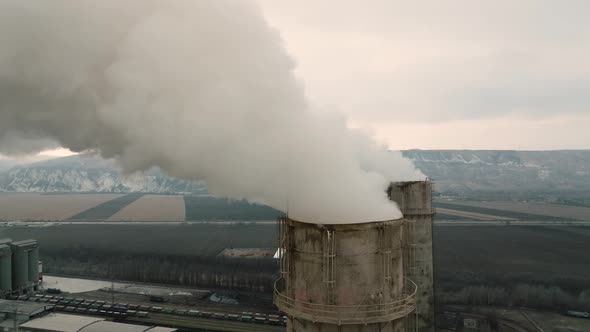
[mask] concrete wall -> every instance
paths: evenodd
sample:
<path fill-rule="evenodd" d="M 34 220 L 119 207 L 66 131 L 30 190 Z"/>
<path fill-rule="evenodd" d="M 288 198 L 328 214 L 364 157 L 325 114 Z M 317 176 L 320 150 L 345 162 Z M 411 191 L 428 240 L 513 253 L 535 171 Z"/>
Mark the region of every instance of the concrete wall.
<path fill-rule="evenodd" d="M 432 196 L 432 183 L 428 181 L 420 181 L 418 182 L 404 182 L 392 183 L 388 191 L 390 199 L 396 202 L 404 215 L 404 266 L 405 276 L 415 282 L 418 287 L 416 315 L 415 319 L 418 332 L 434 331 L 434 302 L 433 269 L 432 228 L 432 221 L 433 211 L 431 202 Z"/>
<path fill-rule="evenodd" d="M 31 265 L 31 258 L 37 262 L 39 258 L 37 241 L 33 240 L 24 240 L 24 241 L 11 242 L 12 260 L 12 277 L 13 291 L 17 291 L 20 293 L 27 293 L 33 286 L 33 282 L 30 280 L 32 276 L 37 275 L 38 268 L 36 263 Z"/>
<path fill-rule="evenodd" d="M 12 290 L 12 256 L 10 246 L 5 244 L 0 244 L 0 292 L 4 292 Z"/>
<path fill-rule="evenodd" d="M 281 259 L 281 268 L 284 272 L 279 288 L 280 294 L 274 298 L 279 309 L 288 314 L 287 332 L 302 331 L 310 332 L 319 331 L 376 331 L 405 332 L 404 318 L 414 309 L 414 296 L 407 305 L 397 305 L 409 297 L 404 286 L 401 242 L 403 233 L 401 220 L 372 223 L 345 225 L 317 225 L 285 219 L 281 227 L 282 233 L 284 253 Z"/>
<path fill-rule="evenodd" d="M 288 318 L 287 326 L 287 332 L 409 332 L 404 327 L 403 321 L 388 322 L 363 325 L 343 325 L 339 326 L 335 324 L 331 324 L 315 323 L 310 321 L 293 318 Z"/>
<path fill-rule="evenodd" d="M 12 279 L 13 283 L 12 290 L 22 290 L 27 288 L 29 284 L 28 279 L 28 252 L 19 248 L 13 247 L 12 266 Z"/>

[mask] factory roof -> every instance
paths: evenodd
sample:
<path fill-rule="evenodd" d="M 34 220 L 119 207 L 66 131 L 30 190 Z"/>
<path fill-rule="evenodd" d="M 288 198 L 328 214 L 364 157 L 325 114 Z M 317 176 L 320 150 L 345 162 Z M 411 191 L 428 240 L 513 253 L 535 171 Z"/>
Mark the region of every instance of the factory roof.
<path fill-rule="evenodd" d="M 178 330 L 169 328 L 162 327 L 153 327 L 144 331 L 147 332 L 174 332 Z"/>
<path fill-rule="evenodd" d="M 135 325 L 106 321 L 101 318 L 63 314 L 52 314 L 36 319 L 30 321 L 21 325 L 21 327 L 35 329 L 56 331 L 57 332 L 174 332 L 176 329 Z"/>
<path fill-rule="evenodd" d="M 21 325 L 21 327 L 51 330 L 62 332 L 76 332 L 91 324 L 105 320 L 101 318 L 83 316 L 60 314 L 52 314 L 32 320 Z"/>
<path fill-rule="evenodd" d="M 102 321 L 88 326 L 80 331 L 83 332 L 147 332 L 173 332 L 177 329 L 158 327 L 154 327 L 135 325 L 126 324 L 107 321 Z M 154 329 L 157 328 L 157 330 Z"/>
<path fill-rule="evenodd" d="M 1 253 L 6 255 L 11 253 L 11 248 L 10 246 L 6 244 L 1 244 L 0 242 L 0 251 Z"/>
<path fill-rule="evenodd" d="M 0 300 L 0 313 L 12 314 L 17 313 L 21 315 L 27 315 L 32 316 L 43 312 L 49 310 L 53 309 L 54 305 L 44 303 L 40 303 L 23 301 L 3 300 Z"/>
<path fill-rule="evenodd" d="M 21 251 L 26 250 L 24 251 L 29 250 L 38 247 L 38 243 L 36 240 L 28 239 L 30 240 L 26 240 L 13 242 L 11 244 L 14 249 L 13 250 Z"/>
<path fill-rule="evenodd" d="M 37 244 L 37 241 L 32 239 L 26 239 L 28 240 L 15 241 L 11 243 L 16 246 L 25 245 L 33 245 Z"/>

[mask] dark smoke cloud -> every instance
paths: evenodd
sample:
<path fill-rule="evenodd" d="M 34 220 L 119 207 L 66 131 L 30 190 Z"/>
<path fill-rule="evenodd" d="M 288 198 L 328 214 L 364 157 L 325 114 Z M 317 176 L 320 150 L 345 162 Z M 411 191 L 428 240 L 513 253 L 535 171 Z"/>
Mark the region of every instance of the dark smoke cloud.
<path fill-rule="evenodd" d="M 278 32 L 268 26 L 256 5 L 248 1 L 212 0 L 175 0 L 171 1 L 121 0 L 0 0 L 0 153 L 29 153 L 60 145 L 79 152 L 94 151 L 108 158 L 115 158 L 127 173 L 157 166 L 175 176 L 206 181 L 211 192 L 217 195 L 263 203 L 289 213 L 293 218 L 322 223 L 345 223 L 396 218 L 401 214 L 384 194 L 388 181 L 423 177 L 412 164 L 398 153 L 385 152 L 368 139 L 347 129 L 343 119 L 310 111 L 301 84 L 293 76 L 294 63 L 285 52 Z"/>

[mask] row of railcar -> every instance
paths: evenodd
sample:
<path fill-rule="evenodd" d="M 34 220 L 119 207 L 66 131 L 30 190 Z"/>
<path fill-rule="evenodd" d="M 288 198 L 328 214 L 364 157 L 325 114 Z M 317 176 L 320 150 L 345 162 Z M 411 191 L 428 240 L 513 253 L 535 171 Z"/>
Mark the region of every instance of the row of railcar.
<path fill-rule="evenodd" d="M 104 316 L 117 318 L 122 319 L 129 317 L 148 317 L 149 313 L 148 312 L 132 310 L 126 310 L 116 309 L 112 310 L 100 309 L 91 309 L 82 307 L 78 307 L 57 305 L 55 308 L 58 311 L 77 313 L 83 314 Z"/>
<path fill-rule="evenodd" d="M 62 311 L 76 313 L 96 315 L 100 315 L 119 318 L 125 318 L 129 316 L 147 317 L 148 313 L 146 309 L 150 307 L 135 305 L 129 305 L 125 303 L 117 303 L 113 304 L 98 300 L 71 298 L 61 296 L 57 296 L 45 294 L 36 294 L 33 296 L 20 299 L 36 302 L 47 303 L 54 304 L 57 311 Z"/>
<path fill-rule="evenodd" d="M 224 313 L 204 311 L 194 310 L 188 310 L 179 308 L 165 307 L 152 307 L 150 311 L 173 315 L 186 316 L 223 320 L 239 321 L 251 323 L 267 324 L 272 325 L 286 326 L 287 319 L 286 316 L 272 315 L 267 315 L 259 313 L 243 312 L 241 314 L 235 313 Z"/>
<path fill-rule="evenodd" d="M 160 313 L 174 315 L 225 320 L 239 321 L 253 323 L 286 326 L 287 318 L 284 316 L 248 312 L 236 313 L 222 313 L 166 307 L 121 303 L 114 304 L 99 300 L 72 298 L 48 294 L 36 294 L 32 296 L 21 296 L 15 299 L 54 304 L 57 311 L 63 311 L 84 314 L 108 316 L 117 318 L 136 317 L 148 317 L 149 313 Z"/>

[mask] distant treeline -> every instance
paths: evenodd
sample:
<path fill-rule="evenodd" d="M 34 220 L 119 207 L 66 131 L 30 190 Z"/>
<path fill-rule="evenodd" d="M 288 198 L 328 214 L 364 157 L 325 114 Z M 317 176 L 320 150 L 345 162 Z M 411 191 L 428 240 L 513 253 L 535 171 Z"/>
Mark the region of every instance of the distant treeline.
<path fill-rule="evenodd" d="M 565 291 L 559 287 L 552 287 L 540 285 L 518 284 L 507 288 L 481 285 L 479 286 L 468 286 L 458 290 L 452 290 L 444 289 L 437 291 L 436 296 L 437 304 L 484 305 L 507 306 L 527 307 L 531 308 L 563 311 L 575 309 L 578 310 L 590 311 L 590 288 L 578 293 L 573 293 Z"/>
<path fill-rule="evenodd" d="M 170 255 L 144 255 L 140 254 L 122 255 L 120 253 L 81 248 L 77 250 L 68 250 L 43 256 L 45 273 L 50 274 L 90 277 L 109 280 L 109 279 L 122 280 L 150 283 L 157 283 L 199 287 L 222 288 L 270 293 L 276 276 L 277 266 L 276 260 L 269 258 L 251 259 L 216 257 L 178 256 Z"/>
<path fill-rule="evenodd" d="M 143 255 L 139 254 L 121 255 L 116 252 L 80 248 L 65 250 L 43 257 L 45 273 L 51 274 L 131 281 L 147 283 L 156 283 L 196 287 L 219 288 L 257 292 L 270 294 L 278 269 L 276 260 L 267 258 L 252 259 L 217 257 L 206 257 L 167 255 Z M 586 280 L 565 279 L 558 283 L 570 286 L 565 288 L 549 285 L 549 279 L 544 284 L 539 277 L 537 283 L 520 283 L 516 280 L 488 278 L 476 281 L 459 278 L 453 279 L 448 276 L 436 279 L 436 304 L 441 305 L 447 304 L 478 305 L 519 306 L 560 311 L 574 308 L 580 310 L 590 311 L 590 286 Z"/>
<path fill-rule="evenodd" d="M 279 267 L 274 259 L 247 259 L 216 257 L 225 248 L 276 248 L 276 229 L 274 225 L 244 224 L 227 225 L 203 224 L 163 226 L 153 225 L 86 225 L 82 224 L 43 228 L 27 227 L 0 227 L 0 237 L 19 239 L 33 238 L 39 240 L 45 273 L 152 283 L 161 283 L 199 287 L 240 289 L 270 294 Z M 590 228 L 566 227 L 500 227 L 488 226 L 466 227 L 434 227 L 435 284 L 440 301 L 461 304 L 485 303 L 503 305 L 521 305 L 559 309 L 566 303 L 575 308 L 582 301 L 586 301 L 590 283 Z"/>

